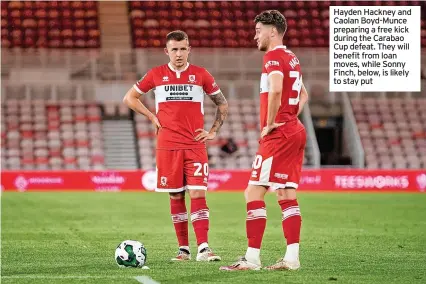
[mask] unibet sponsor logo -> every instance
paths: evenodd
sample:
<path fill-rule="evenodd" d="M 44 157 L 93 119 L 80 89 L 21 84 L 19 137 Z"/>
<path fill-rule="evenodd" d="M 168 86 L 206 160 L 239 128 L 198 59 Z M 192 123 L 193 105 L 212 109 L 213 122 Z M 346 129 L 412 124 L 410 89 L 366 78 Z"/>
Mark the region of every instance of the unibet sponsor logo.
<path fill-rule="evenodd" d="M 192 85 L 166 85 L 164 88 L 165 91 L 168 92 L 168 96 L 165 100 L 191 100 L 194 98 L 192 97 L 187 97 L 189 96 L 189 92 L 192 92 L 194 86 Z"/>

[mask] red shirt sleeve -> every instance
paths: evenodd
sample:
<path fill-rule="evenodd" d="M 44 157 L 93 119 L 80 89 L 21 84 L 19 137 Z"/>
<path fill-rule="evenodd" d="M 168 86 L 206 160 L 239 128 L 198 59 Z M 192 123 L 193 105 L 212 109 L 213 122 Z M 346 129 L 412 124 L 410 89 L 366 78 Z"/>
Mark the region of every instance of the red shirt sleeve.
<path fill-rule="evenodd" d="M 204 92 L 208 95 L 214 95 L 219 93 L 220 92 L 220 88 L 219 87 L 215 81 L 214 77 L 206 70 L 204 70 L 203 79 L 203 88 Z"/>
<path fill-rule="evenodd" d="M 268 76 L 275 73 L 281 74 L 283 76 L 284 65 L 282 59 L 273 52 L 268 52 L 264 57 L 263 64 Z"/>
<path fill-rule="evenodd" d="M 143 94 L 147 93 L 148 92 L 155 87 L 153 75 L 153 71 L 151 70 L 146 74 L 137 82 L 133 86 L 138 93 Z"/>

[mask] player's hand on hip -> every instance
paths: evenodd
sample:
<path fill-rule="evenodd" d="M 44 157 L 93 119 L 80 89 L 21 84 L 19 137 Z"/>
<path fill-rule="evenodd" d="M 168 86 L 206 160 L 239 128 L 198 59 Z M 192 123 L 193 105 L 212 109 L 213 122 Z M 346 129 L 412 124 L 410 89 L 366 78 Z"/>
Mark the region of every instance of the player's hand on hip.
<path fill-rule="evenodd" d="M 158 133 L 160 128 L 162 127 L 157 117 L 156 116 L 152 116 L 151 119 L 151 121 L 155 128 L 155 132 L 157 136 Z"/>
<path fill-rule="evenodd" d="M 275 124 L 265 126 L 262 131 L 261 134 L 261 138 L 263 138 L 270 133 L 276 128 L 285 124 L 286 123 L 273 123 Z"/>
<path fill-rule="evenodd" d="M 200 132 L 195 138 L 196 141 L 205 142 L 207 140 L 211 140 L 215 138 L 216 136 L 216 132 L 209 132 L 203 129 L 198 129 L 194 131 L 196 132 Z"/>

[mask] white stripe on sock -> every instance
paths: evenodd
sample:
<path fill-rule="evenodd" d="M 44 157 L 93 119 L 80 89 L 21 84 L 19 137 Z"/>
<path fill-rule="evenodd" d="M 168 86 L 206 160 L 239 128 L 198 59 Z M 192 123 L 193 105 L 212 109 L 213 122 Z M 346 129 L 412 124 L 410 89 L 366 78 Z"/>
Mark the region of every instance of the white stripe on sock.
<path fill-rule="evenodd" d="M 193 222 L 191 223 L 196 222 L 202 220 L 209 220 L 209 218 L 199 218 L 191 220 Z"/>
<path fill-rule="evenodd" d="M 259 216 L 261 217 L 247 217 L 246 220 L 251 220 L 264 219 L 268 219 L 265 217 Z"/>
<path fill-rule="evenodd" d="M 188 218 L 186 211 L 185 213 L 173 214 L 171 215 L 173 223 L 176 223 L 185 222 L 189 219 Z"/>
<path fill-rule="evenodd" d="M 300 214 L 296 213 L 298 214 L 293 214 L 289 215 L 284 218 L 282 218 L 282 222 L 283 221 L 291 217 L 296 216 L 300 216 Z"/>
<path fill-rule="evenodd" d="M 209 210 L 207 209 L 204 209 L 191 213 L 191 222 L 193 222 L 199 220 L 205 219 L 209 219 Z"/>
<path fill-rule="evenodd" d="M 248 210 L 247 213 L 247 220 L 254 219 L 262 218 L 266 218 L 267 216 L 266 209 L 264 208 L 260 208 L 258 209 Z"/>
<path fill-rule="evenodd" d="M 300 210 L 298 206 L 292 206 L 282 211 L 282 219 L 284 220 L 291 216 L 298 215 L 300 215 Z"/>

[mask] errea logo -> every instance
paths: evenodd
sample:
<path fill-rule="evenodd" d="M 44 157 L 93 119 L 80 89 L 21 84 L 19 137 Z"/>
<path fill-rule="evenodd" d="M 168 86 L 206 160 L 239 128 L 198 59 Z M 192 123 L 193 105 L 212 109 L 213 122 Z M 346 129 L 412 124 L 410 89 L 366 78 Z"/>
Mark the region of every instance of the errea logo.
<path fill-rule="evenodd" d="M 269 61 L 265 64 L 265 68 L 269 68 L 271 66 L 279 66 L 279 62 L 277 61 Z"/>

